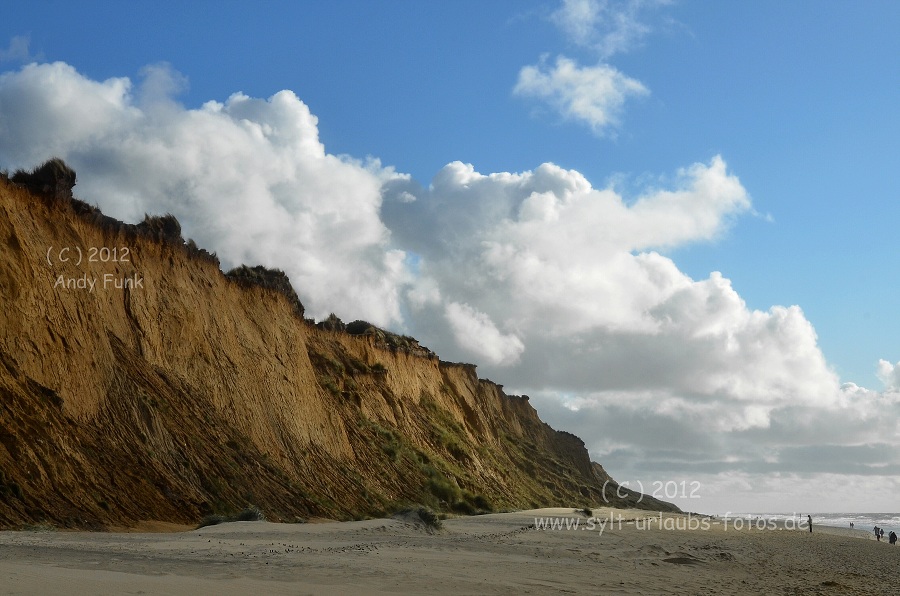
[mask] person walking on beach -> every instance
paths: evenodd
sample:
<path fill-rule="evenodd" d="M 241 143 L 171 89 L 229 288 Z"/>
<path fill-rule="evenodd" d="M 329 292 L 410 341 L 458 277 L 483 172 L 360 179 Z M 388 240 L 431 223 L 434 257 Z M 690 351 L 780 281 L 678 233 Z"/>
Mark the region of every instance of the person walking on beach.
<path fill-rule="evenodd" d="M 808 515 L 808 524 L 809 532 L 812 533 L 813 531 L 813 525 L 811 515 Z"/>
<path fill-rule="evenodd" d="M 877 526 L 875 526 L 874 531 L 877 540 L 880 541 L 881 537 L 881 529 Z"/>
<path fill-rule="evenodd" d="M 889 543 L 892 545 L 896 545 L 897 540 L 897 536 L 896 532 L 892 530 L 889 534 Z"/>

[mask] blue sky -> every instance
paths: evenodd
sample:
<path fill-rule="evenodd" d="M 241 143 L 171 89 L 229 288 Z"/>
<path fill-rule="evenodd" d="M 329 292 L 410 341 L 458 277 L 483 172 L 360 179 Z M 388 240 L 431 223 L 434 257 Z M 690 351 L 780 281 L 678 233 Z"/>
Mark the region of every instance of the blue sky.
<path fill-rule="evenodd" d="M 13 134 L 21 103 L 25 64 L 64 62 L 73 72 L 41 71 L 47 95 L 62 78 L 99 83 L 126 76 L 131 84 L 126 102 L 146 112 L 162 95 L 184 119 L 212 100 L 226 105 L 234 92 L 265 100 L 289 89 L 317 120 L 303 129 L 317 134 L 327 156 L 349 156 L 332 172 L 347 188 L 334 191 L 333 203 L 363 213 L 354 220 L 369 239 L 323 254 L 321 246 L 303 245 L 284 263 L 279 252 L 234 247 L 234 261 L 253 259 L 286 269 L 298 287 L 330 262 L 369 271 L 373 287 L 358 293 L 384 297 L 390 308 L 297 287 L 308 309 L 319 314 L 334 310 L 347 321 L 362 316 L 411 333 L 446 357 L 477 362 L 492 379 L 528 393 L 551 424 L 576 431 L 616 477 L 639 477 L 642 458 L 657 457 L 686 478 L 697 470 L 683 462 L 710 451 L 707 483 L 716 491 L 712 470 L 720 470 L 760 428 L 772 447 L 735 467 L 736 483 L 765 483 L 758 474 L 802 478 L 807 450 L 825 445 L 876 452 L 900 443 L 895 420 L 898 348 L 896 223 L 900 217 L 900 69 L 900 5 L 894 2 L 545 2 L 301 2 L 223 3 L 10 2 L 0 28 L 0 66 L 9 95 L 0 95 L 0 155 L 6 167 L 30 166 L 41 151 L 56 150 L 76 165 L 82 197 L 121 217 L 154 209 L 176 213 L 190 234 L 228 257 L 228 221 L 205 227 L 197 203 L 176 204 L 139 181 L 111 175 L 100 157 L 106 150 L 79 132 L 24 149 Z M 502 300 L 522 293 L 491 289 L 527 272 L 510 254 L 523 254 L 534 236 L 536 261 L 549 264 L 569 250 L 582 256 L 594 245 L 575 226 L 559 228 L 574 239 L 571 246 L 523 220 L 527 192 L 555 192 L 562 210 L 567 192 L 581 193 L 574 171 L 596 191 L 612 190 L 627 207 L 657 194 L 691 187 L 698 196 L 677 205 L 694 216 L 644 227 L 626 222 L 610 231 L 598 223 L 596 244 L 620 228 L 642 234 L 643 242 L 621 244 L 612 263 L 653 253 L 667 260 L 658 265 L 692 296 L 704 295 L 711 319 L 729 318 L 731 333 L 747 351 L 754 311 L 773 334 L 758 340 L 777 364 L 743 353 L 719 367 L 697 346 L 699 364 L 679 361 L 677 341 L 644 344 L 647 323 L 598 289 L 635 281 L 630 268 L 602 280 L 587 258 L 562 271 L 565 284 L 581 274 L 592 280 L 556 297 L 599 291 L 596 309 L 610 311 L 579 328 L 585 310 L 552 323 L 580 338 L 578 342 L 544 342 L 536 330 L 554 288 L 543 288 L 507 318 Z M 603 438 L 596 416 L 612 416 L 619 390 L 636 403 L 658 391 L 674 401 L 672 418 L 652 419 L 618 411 L 634 433 L 673 421 L 684 424 L 725 393 L 717 421 L 733 409 L 744 413 L 701 446 L 674 430 L 669 446 Z M 803 423 L 778 417 L 796 407 L 815 407 L 822 393 L 813 377 L 827 384 L 855 383 L 865 406 L 843 397 L 821 398 L 835 421 L 847 407 L 866 412 L 846 436 L 838 425 L 798 446 L 774 429 Z M 598 357 L 598 367 L 617 365 L 628 373 L 590 378 L 548 364 L 546 383 L 530 377 L 526 368 L 561 350 L 581 354 L 585 345 L 622 355 Z M 485 179 L 474 189 L 463 170 L 446 168 L 458 160 L 482 174 L 535 172 L 548 162 L 563 170 L 545 173 L 548 182 Z M 667 296 L 647 306 L 655 321 L 692 321 L 691 342 L 706 328 Z M 717 155 L 727 164 L 716 185 L 729 176 L 741 187 L 734 196 L 701 189 Z M 501 219 L 489 231 L 464 220 L 462 211 L 491 217 L 497 211 L 520 209 L 515 231 Z M 787 335 L 808 323 L 797 335 L 810 359 L 794 362 L 796 350 L 779 357 Z M 896 456 L 881 454 L 867 461 L 866 477 L 900 466 Z M 132 184 L 133 204 L 123 205 L 103 190 Z M 345 197 L 368 192 L 377 178 L 388 189 L 357 205 Z M 761 389 L 742 390 L 773 367 L 785 369 Z M 583 94 L 593 112 L 579 115 L 565 93 Z M 346 183 L 352 162 L 376 178 Z M 845 464 L 819 470 L 821 474 L 855 473 L 849 455 Z M 710 305 L 715 299 L 745 301 L 723 314 Z M 708 384 L 681 382 L 678 371 L 710 376 Z M 623 303 L 641 302 L 641 285 L 622 291 Z M 488 265 L 468 271 L 469 282 L 451 276 L 474 260 Z M 765 496 L 746 497 L 747 507 L 775 508 Z M 299 212 L 321 212 L 311 197 L 292 206 Z M 481 330 L 486 345 L 474 346 L 462 336 Z M 244 118 L 276 118 L 257 105 Z M 777 404 L 764 396 L 794 383 Z M 322 224 L 313 231 L 324 239 L 338 232 Z M 771 307 L 802 308 L 780 318 Z M 380 159 L 380 170 L 362 163 L 368 157 Z M 616 104 L 604 83 L 623 93 Z M 561 61 L 573 66 L 565 83 Z M 858 434 L 881 424 L 871 438 Z M 803 369 L 789 384 L 781 377 Z M 408 264 L 424 263 L 427 276 Z M 680 237 L 670 227 L 688 226 Z"/>
<path fill-rule="evenodd" d="M 900 334 L 900 318 L 891 316 L 898 275 L 890 265 L 900 205 L 900 181 L 889 173 L 900 169 L 900 94 L 895 56 L 900 55 L 900 8 L 894 3 L 759 2 L 752 6 L 690 1 L 645 11 L 653 29 L 631 50 L 612 57 L 610 63 L 647 85 L 651 94 L 627 105 L 615 139 L 603 138 L 511 94 L 521 65 L 561 52 L 596 61 L 591 51 L 574 46 L 546 19 L 556 7 L 551 2 L 409 2 L 263 3 L 260 10 L 237 2 L 180 4 L 16 2 L 3 27 L 4 40 L 26 35 L 31 53 L 49 61 L 64 60 L 94 79 L 137 75 L 144 65 L 166 61 L 190 80 L 179 100 L 191 107 L 241 91 L 253 97 L 267 97 L 282 89 L 293 89 L 319 118 L 321 138 L 331 153 L 375 156 L 426 183 L 443 165 L 455 159 L 474 164 L 480 171 L 520 171 L 548 161 L 582 172 L 597 186 L 616 174 L 632 180 L 669 173 L 688 163 L 721 153 L 752 195 L 756 210 L 775 221 L 745 217 L 724 240 L 677 251 L 678 265 L 695 278 L 720 269 L 755 309 L 773 304 L 800 304 L 817 329 L 823 351 L 844 379 L 874 385 L 874 363 L 881 357 L 900 359 L 894 339 Z"/>

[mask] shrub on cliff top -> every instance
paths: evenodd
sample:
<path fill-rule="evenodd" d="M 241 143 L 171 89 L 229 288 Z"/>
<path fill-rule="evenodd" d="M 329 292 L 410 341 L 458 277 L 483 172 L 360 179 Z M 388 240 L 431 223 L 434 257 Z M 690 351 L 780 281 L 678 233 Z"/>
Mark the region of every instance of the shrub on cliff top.
<path fill-rule="evenodd" d="M 346 332 L 351 335 L 361 335 L 368 334 L 377 335 L 377 332 L 380 331 L 377 327 L 366 321 L 360 320 L 356 320 L 346 324 Z"/>
<path fill-rule="evenodd" d="M 316 324 L 317 328 L 338 332 L 345 331 L 347 326 L 342 322 L 343 321 L 332 312 L 326 319 Z"/>
<path fill-rule="evenodd" d="M 54 157 L 29 172 L 22 170 L 17 170 L 11 178 L 12 182 L 23 185 L 33 193 L 45 195 L 58 199 L 72 199 L 72 189 L 76 183 L 76 173 L 61 159 Z"/>
<path fill-rule="evenodd" d="M 163 216 L 152 216 L 145 214 L 144 220 L 136 226 L 137 231 L 142 234 L 159 241 L 167 241 L 179 244 L 183 243 L 181 232 L 181 226 L 176 217 L 169 213 Z"/>
<path fill-rule="evenodd" d="M 282 271 L 278 269 L 271 269 L 261 266 L 248 267 L 244 264 L 229 271 L 225 274 L 228 279 L 244 286 L 257 286 L 276 291 L 286 296 L 295 309 L 298 316 L 303 317 L 304 308 L 291 284 L 288 276 Z"/>
<path fill-rule="evenodd" d="M 346 325 L 346 332 L 351 335 L 362 335 L 371 336 L 374 338 L 376 346 L 384 349 L 403 352 L 425 357 L 431 358 L 436 356 L 432 351 L 425 347 L 420 345 L 416 339 L 409 336 L 396 334 L 382 329 L 366 321 L 360 320 L 356 320 Z"/>
<path fill-rule="evenodd" d="M 188 239 L 185 245 L 186 251 L 190 256 L 207 260 L 213 263 L 219 268 L 220 262 L 215 252 L 210 253 L 210 252 L 202 248 L 198 247 L 193 239 Z"/>

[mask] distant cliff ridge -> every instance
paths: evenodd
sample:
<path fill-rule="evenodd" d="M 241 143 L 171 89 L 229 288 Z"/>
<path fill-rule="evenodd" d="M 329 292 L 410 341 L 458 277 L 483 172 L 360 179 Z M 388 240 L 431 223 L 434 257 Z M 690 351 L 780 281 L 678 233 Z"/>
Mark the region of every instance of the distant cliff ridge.
<path fill-rule="evenodd" d="M 152 519 L 193 524 L 206 514 L 230 514 L 254 504 L 272 521 L 291 521 L 317 516 L 344 519 L 381 515 L 412 503 L 460 513 L 554 505 L 583 506 L 612 505 L 675 509 L 670 505 L 623 490 L 619 492 L 600 466 L 591 462 L 581 439 L 543 424 L 525 397 L 507 396 L 497 384 L 477 378 L 474 366 L 443 362 L 416 341 L 358 321 L 345 325 L 336 315 L 316 325 L 303 318 L 303 306 L 283 272 L 245 266 L 223 275 L 217 257 L 184 240 L 173 216 L 148 217 L 137 226 L 118 222 L 70 195 L 76 174 L 52 163 L 50 179 L 0 176 L 0 529 L 44 522 L 62 527 L 101 528 Z"/>

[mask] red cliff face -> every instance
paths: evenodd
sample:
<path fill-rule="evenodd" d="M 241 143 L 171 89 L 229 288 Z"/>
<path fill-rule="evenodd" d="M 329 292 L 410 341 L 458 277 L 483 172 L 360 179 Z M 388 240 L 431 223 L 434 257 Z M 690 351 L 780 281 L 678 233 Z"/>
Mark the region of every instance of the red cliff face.
<path fill-rule="evenodd" d="M 229 513 L 255 504 L 273 521 L 319 516 L 342 519 L 381 514 L 412 502 L 460 512 L 553 505 L 603 505 L 604 477 L 596 473 L 581 440 L 543 424 L 526 398 L 505 395 L 497 384 L 478 379 L 473 366 L 444 363 L 423 349 L 407 350 L 386 346 L 378 337 L 317 328 L 301 318 L 302 306 L 282 291 L 226 278 L 215 259 L 163 232 L 115 222 L 80 203 L 51 195 L 40 197 L 5 180 L 0 184 L 0 528 L 40 522 L 69 527 L 106 527 L 150 519 L 192 523 L 209 513 Z M 624 504 L 610 489 L 605 498 L 611 504 Z"/>

